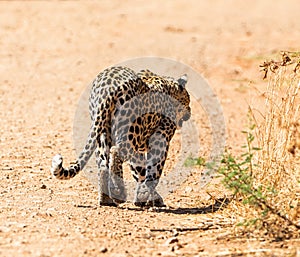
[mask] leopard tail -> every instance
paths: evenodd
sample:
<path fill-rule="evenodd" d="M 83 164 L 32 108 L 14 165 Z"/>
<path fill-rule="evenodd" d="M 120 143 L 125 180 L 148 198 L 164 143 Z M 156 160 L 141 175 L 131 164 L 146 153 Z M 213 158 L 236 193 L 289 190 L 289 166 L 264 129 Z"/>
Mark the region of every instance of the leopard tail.
<path fill-rule="evenodd" d="M 54 156 L 52 161 L 51 172 L 57 179 L 66 180 L 75 177 L 85 166 L 89 160 L 96 148 L 96 132 L 95 126 L 92 126 L 91 130 L 90 131 L 84 147 L 82 151 L 76 161 L 72 163 L 71 164 L 68 168 L 65 168 L 61 165 L 63 165 L 63 160 L 62 155 L 58 154 Z"/>

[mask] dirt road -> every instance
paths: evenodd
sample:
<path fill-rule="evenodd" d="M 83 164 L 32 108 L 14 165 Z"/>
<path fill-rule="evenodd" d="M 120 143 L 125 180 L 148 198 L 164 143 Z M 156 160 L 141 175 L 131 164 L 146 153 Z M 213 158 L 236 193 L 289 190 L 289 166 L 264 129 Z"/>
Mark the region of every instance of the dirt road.
<path fill-rule="evenodd" d="M 16 1 L 0 2 L 0 170 L 0 256 L 204 256 L 295 256 L 300 253 L 299 241 L 273 242 L 257 240 L 253 238 L 232 238 L 228 236 L 236 217 L 232 217 L 232 222 L 217 226 L 213 223 L 223 224 L 222 212 L 212 211 L 209 205 L 213 203 L 205 190 L 218 197 L 223 197 L 222 186 L 206 189 L 199 188 L 197 175 L 191 178 L 179 189 L 167 197 L 166 202 L 171 208 L 158 211 L 152 210 L 141 210 L 129 204 L 121 208 L 101 207 L 97 206 L 97 192 L 82 173 L 71 181 L 58 181 L 51 177 L 49 169 L 53 155 L 59 152 L 63 155 L 67 164 L 76 157 L 72 142 L 73 120 L 79 97 L 91 80 L 104 68 L 131 58 L 146 56 L 155 56 L 169 58 L 185 63 L 203 75 L 216 94 L 222 106 L 226 123 L 227 145 L 238 150 L 243 139 L 240 133 L 246 123 L 247 103 L 260 100 L 252 94 L 249 86 L 263 89 L 265 84 L 257 66 L 266 58 L 281 50 L 298 50 L 300 38 L 299 1 L 177 1 L 103 1 L 99 2 L 73 1 L 60 2 Z M 203 154 L 210 150 L 204 136 L 210 128 L 204 115 L 193 109 L 193 119 L 198 121 Z M 169 166 L 176 160 L 176 150 L 170 155 Z M 174 147 L 181 142 L 174 140 Z M 189 228 L 201 228 L 195 231 Z"/>

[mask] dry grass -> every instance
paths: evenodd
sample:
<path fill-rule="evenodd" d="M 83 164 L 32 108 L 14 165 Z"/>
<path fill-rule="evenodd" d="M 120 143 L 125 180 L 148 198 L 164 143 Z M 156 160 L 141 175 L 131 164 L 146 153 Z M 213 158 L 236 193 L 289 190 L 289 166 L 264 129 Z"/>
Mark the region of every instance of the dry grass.
<path fill-rule="evenodd" d="M 256 107 L 249 107 L 250 112 L 250 116 L 255 126 L 254 134 L 256 138 L 254 142 L 261 150 L 253 152 L 253 162 L 255 165 L 251 166 L 251 170 L 253 181 L 255 187 L 262 187 L 262 192 L 265 197 L 266 204 L 273 210 L 263 214 L 263 208 L 260 206 L 254 207 L 250 205 L 244 205 L 239 201 L 233 201 L 224 212 L 231 216 L 235 216 L 245 220 L 254 220 L 258 218 L 259 221 L 252 226 L 248 226 L 249 230 L 243 228 L 237 231 L 256 233 L 274 237 L 280 239 L 295 237 L 299 237 L 300 215 L 300 115 L 300 97 L 299 93 L 300 83 L 300 77 L 298 70 L 300 61 L 300 53 L 288 53 L 286 52 L 282 54 L 282 60 L 266 62 L 261 66 L 265 72 L 265 76 L 268 80 L 268 87 L 263 95 L 265 98 L 265 109 L 258 112 L 252 110 Z"/>
<path fill-rule="evenodd" d="M 300 114 L 299 109 L 300 98 L 299 93 L 300 81 L 300 77 L 295 68 L 286 63 L 282 62 L 282 65 L 278 67 L 274 73 L 269 76 L 269 81 L 267 90 L 265 96 L 265 108 L 264 119 L 257 126 L 256 132 L 259 146 L 262 150 L 258 152 L 257 160 L 259 168 L 254 170 L 254 177 L 257 182 L 268 187 L 273 187 L 276 191 L 268 200 L 271 205 L 282 213 L 286 214 L 288 218 L 299 223 L 300 213 L 300 192 L 299 188 L 300 176 L 299 170 L 300 152 Z M 286 59 L 286 52 L 282 57 Z"/>

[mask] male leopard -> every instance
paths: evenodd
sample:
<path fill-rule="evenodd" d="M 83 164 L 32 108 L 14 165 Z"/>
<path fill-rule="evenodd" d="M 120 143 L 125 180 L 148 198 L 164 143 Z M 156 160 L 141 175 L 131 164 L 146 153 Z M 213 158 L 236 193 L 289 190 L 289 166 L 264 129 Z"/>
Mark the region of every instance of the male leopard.
<path fill-rule="evenodd" d="M 167 155 L 170 141 L 174 134 L 176 129 L 181 127 L 183 122 L 188 120 L 191 116 L 190 97 L 185 87 L 187 80 L 187 75 L 183 76 L 177 80 L 171 77 L 159 76 L 148 70 L 143 70 L 137 73 L 126 67 L 111 67 L 100 73 L 93 82 L 89 102 L 89 109 L 92 125 L 84 148 L 76 161 L 68 168 L 62 168 L 63 160 L 60 154 L 53 158 L 51 170 L 54 176 L 59 179 L 70 179 L 79 173 L 84 167 L 93 153 L 95 152 L 98 169 L 98 179 L 99 201 L 100 205 L 116 206 L 126 200 L 126 194 L 123 179 L 123 173 L 122 166 L 123 162 L 128 162 L 133 176 L 137 183 L 134 200 L 134 204 L 140 206 L 165 206 L 163 199 L 155 189 L 161 176 Z"/>

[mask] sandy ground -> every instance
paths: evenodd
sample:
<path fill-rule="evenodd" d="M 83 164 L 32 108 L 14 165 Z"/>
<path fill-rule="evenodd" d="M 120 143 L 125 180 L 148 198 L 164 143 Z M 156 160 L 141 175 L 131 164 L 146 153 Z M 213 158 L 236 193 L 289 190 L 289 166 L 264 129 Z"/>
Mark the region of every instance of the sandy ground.
<path fill-rule="evenodd" d="M 300 255 L 299 241 L 270 242 L 249 238 L 232 238 L 227 235 L 230 229 L 226 226 L 214 226 L 209 229 L 194 231 L 182 231 L 173 229 L 198 227 L 223 218 L 220 212 L 207 211 L 207 195 L 197 187 L 198 176 L 192 177 L 178 190 L 166 198 L 166 202 L 171 208 L 163 210 L 140 210 L 129 204 L 122 208 L 98 207 L 97 202 L 97 191 L 82 173 L 71 181 L 59 181 L 51 177 L 49 169 L 52 156 L 58 152 L 62 153 L 67 163 L 73 160 L 76 156 L 72 142 L 73 120 L 79 97 L 91 80 L 104 68 L 131 58 L 150 56 L 170 58 L 185 63 L 203 75 L 216 94 L 222 106 L 226 123 L 227 144 L 238 151 L 242 136 L 240 132 L 246 124 L 247 104 L 260 100 L 253 96 L 249 86 L 263 90 L 265 83 L 257 68 L 264 59 L 281 50 L 297 50 L 300 40 L 299 5 L 298 1 L 148 1 L 126 1 L 88 2 L 84 1 L 48 2 L 30 1 L 26 2 L 4 1 L 0 2 L 0 160 L 0 256 L 218 256 L 293 256 Z M 208 151 L 205 134 L 209 124 L 203 124 L 206 118 L 193 109 L 193 119 L 198 121 L 203 154 Z M 169 166 L 176 160 L 176 150 L 170 156 Z M 173 149 L 181 142 L 175 139 Z M 221 197 L 222 191 L 212 192 Z"/>

